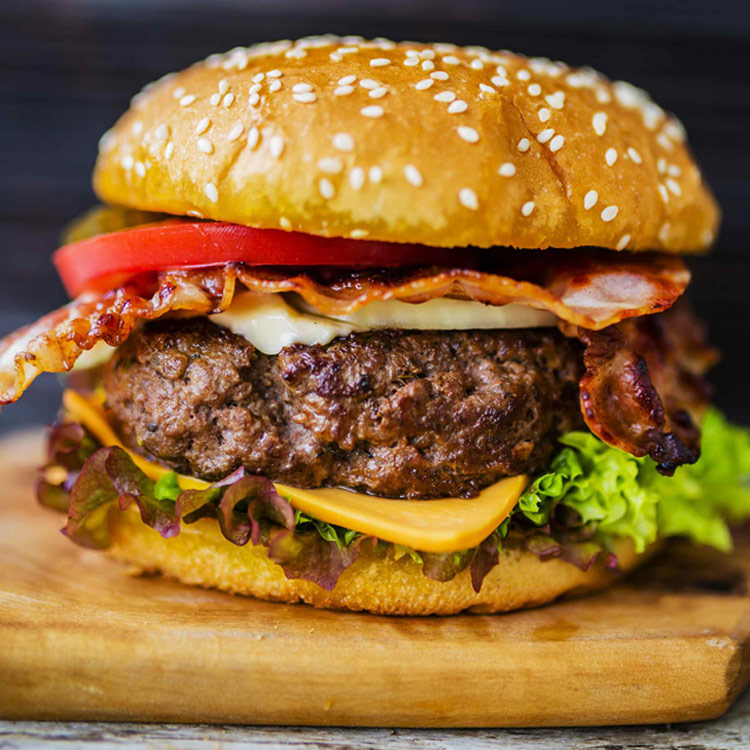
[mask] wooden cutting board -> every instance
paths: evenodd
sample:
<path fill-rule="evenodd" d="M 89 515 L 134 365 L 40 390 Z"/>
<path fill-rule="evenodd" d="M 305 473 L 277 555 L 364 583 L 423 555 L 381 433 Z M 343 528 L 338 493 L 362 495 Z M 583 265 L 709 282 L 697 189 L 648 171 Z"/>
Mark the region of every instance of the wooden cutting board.
<path fill-rule="evenodd" d="M 320 611 L 301 605 L 278 605 L 191 588 L 157 577 L 136 577 L 98 553 L 79 549 L 59 534 L 62 516 L 38 507 L 32 496 L 33 469 L 42 453 L 39 433 L 13 436 L 0 444 L 0 715 L 4 718 L 437 727 L 462 726 L 545 726 L 666 722 L 713 718 L 725 711 L 750 679 L 750 534 L 743 534 L 736 553 L 727 557 L 679 544 L 626 583 L 604 593 L 509 615 L 400 618 Z"/>

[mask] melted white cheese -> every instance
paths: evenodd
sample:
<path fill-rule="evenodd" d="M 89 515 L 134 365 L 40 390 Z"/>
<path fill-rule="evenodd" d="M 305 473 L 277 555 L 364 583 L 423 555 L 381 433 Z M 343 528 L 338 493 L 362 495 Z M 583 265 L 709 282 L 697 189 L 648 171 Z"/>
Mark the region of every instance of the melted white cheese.
<path fill-rule="evenodd" d="M 252 345 L 265 354 L 278 354 L 283 348 L 292 344 L 327 344 L 335 338 L 356 331 L 390 328 L 416 330 L 449 330 L 500 329 L 555 326 L 556 317 L 551 313 L 520 304 L 494 306 L 470 300 L 439 298 L 416 304 L 393 300 L 371 302 L 348 315 L 336 317 L 319 315 L 312 312 L 300 312 L 291 306 L 282 295 L 248 292 L 239 293 L 225 312 L 210 316 L 211 321 L 247 339 Z"/>

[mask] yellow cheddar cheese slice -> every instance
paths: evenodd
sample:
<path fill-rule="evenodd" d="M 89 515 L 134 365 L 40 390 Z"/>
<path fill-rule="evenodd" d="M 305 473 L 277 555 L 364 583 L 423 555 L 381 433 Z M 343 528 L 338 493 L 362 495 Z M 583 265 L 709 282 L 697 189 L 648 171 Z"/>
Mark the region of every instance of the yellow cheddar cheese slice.
<path fill-rule="evenodd" d="M 324 488 L 307 490 L 276 483 L 274 488 L 295 508 L 322 521 L 378 537 L 385 541 L 403 545 L 419 551 L 435 553 L 450 553 L 475 546 L 488 537 L 513 510 L 528 481 L 525 474 L 503 479 L 483 490 L 474 498 L 445 498 L 420 501 L 379 498 L 342 489 Z M 63 396 L 64 407 L 71 417 L 85 426 L 105 445 L 116 445 L 125 448 L 107 421 L 100 404 L 68 389 Z M 171 470 L 128 451 L 135 464 L 151 479 L 156 480 Z M 183 489 L 205 489 L 210 483 L 188 476 L 178 475 L 179 486 Z"/>

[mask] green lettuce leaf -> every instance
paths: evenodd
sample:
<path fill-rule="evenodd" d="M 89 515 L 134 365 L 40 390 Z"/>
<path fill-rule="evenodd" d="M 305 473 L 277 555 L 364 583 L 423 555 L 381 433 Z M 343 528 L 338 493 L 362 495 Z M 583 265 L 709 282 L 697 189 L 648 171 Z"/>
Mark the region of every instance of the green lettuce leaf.
<path fill-rule="evenodd" d="M 647 457 L 638 458 L 607 445 L 588 432 L 571 432 L 559 439 L 564 448 L 553 458 L 549 471 L 535 479 L 520 499 L 515 513 L 532 525 L 571 528 L 577 524 L 594 529 L 595 539 L 608 547 L 614 537 L 627 537 L 633 540 L 637 551 L 642 551 L 658 537 L 681 536 L 727 551 L 732 547 L 728 524 L 750 516 L 750 430 L 731 425 L 717 410 L 710 410 L 703 421 L 702 456 L 696 464 L 678 468 L 672 478 L 657 474 L 654 462 Z"/>

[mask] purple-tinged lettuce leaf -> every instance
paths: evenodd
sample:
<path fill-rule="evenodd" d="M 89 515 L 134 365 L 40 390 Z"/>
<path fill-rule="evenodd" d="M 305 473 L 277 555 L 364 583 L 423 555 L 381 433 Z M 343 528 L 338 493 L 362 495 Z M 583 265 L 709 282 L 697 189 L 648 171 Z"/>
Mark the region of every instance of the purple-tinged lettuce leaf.
<path fill-rule="evenodd" d="M 311 581 L 327 591 L 333 590 L 341 574 L 358 559 L 363 544 L 370 543 L 375 547 L 377 541 L 370 537 L 359 537 L 346 547 L 340 548 L 334 541 L 325 541 L 313 529 L 295 533 L 293 529 L 285 529 L 273 535 L 269 541 L 268 555 L 271 560 L 281 566 L 288 579 L 301 579 Z"/>
<path fill-rule="evenodd" d="M 89 457 L 85 462 L 72 489 L 68 509 L 68 520 L 64 532 L 69 538 L 84 547 L 103 549 L 109 546 L 109 536 L 106 516 L 110 505 L 117 500 L 119 494 L 113 485 L 106 470 L 106 462 L 110 452 L 108 448 L 101 448 Z"/>

